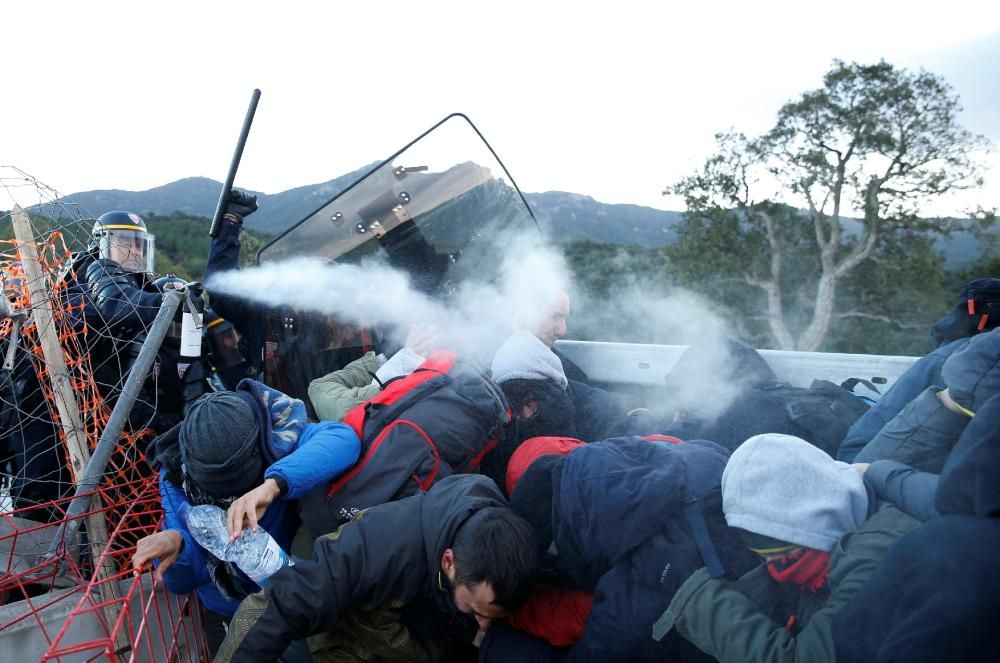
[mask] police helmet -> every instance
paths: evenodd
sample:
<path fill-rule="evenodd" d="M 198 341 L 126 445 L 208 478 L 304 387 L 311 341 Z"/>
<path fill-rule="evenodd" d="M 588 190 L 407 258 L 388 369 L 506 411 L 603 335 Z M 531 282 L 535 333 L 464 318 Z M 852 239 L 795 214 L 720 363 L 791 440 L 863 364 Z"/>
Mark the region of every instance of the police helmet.
<path fill-rule="evenodd" d="M 92 230 L 91 246 L 97 248 L 99 257 L 115 262 L 129 272 L 153 273 L 155 250 L 155 237 L 148 233 L 143 219 L 137 214 L 121 211 L 112 211 L 104 214 L 96 220 Z"/>

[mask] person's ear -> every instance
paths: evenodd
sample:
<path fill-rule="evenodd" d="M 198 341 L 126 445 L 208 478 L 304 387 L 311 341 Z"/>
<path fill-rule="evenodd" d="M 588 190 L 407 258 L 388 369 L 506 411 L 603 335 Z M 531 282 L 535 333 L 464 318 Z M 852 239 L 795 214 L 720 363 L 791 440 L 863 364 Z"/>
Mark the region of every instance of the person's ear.
<path fill-rule="evenodd" d="M 455 563 L 453 550 L 449 548 L 443 552 L 441 562 L 441 570 L 450 578 L 452 577 L 454 570 Z"/>
<path fill-rule="evenodd" d="M 535 399 L 531 399 L 524 403 L 521 408 L 521 418 L 524 420 L 529 420 L 537 415 L 540 405 L 539 400 Z"/>

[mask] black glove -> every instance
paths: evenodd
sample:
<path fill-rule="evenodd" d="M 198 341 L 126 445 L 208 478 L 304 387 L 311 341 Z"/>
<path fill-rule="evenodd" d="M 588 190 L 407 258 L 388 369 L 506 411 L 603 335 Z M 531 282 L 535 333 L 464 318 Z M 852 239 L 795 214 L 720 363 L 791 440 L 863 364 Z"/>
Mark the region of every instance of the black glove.
<path fill-rule="evenodd" d="M 258 209 L 258 205 L 256 196 L 234 189 L 230 193 L 223 217 L 230 222 L 237 224 L 242 224 L 244 218 Z"/>

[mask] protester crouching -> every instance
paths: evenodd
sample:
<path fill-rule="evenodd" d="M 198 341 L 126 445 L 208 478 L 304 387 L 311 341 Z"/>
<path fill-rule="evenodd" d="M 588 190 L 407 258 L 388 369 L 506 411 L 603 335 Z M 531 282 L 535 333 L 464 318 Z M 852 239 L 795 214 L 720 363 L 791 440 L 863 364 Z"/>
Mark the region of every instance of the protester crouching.
<path fill-rule="evenodd" d="M 361 447 L 357 435 L 346 425 L 334 422 L 306 423 L 304 404 L 262 384 L 245 379 L 236 391 L 207 394 L 195 403 L 183 422 L 153 442 L 148 452 L 151 465 L 160 470 L 160 489 L 165 521 L 164 530 L 140 540 L 132 562 L 137 570 L 155 560 L 155 573 L 175 595 L 196 591 L 205 610 L 221 619 L 209 619 L 209 643 L 217 647 L 222 638 L 221 622 L 230 620 L 243 597 L 259 589 L 244 573 L 200 547 L 189 531 L 188 515 L 193 505 L 212 504 L 228 510 L 229 533 L 235 540 L 245 527 L 265 529 L 284 550 L 288 550 L 299 523 L 296 500 L 317 485 L 333 479 L 356 462 Z"/>
<path fill-rule="evenodd" d="M 694 573 L 680 588 L 653 629 L 654 638 L 661 639 L 673 630 L 714 658 L 723 661 L 834 661 L 836 657 L 831 620 L 868 580 L 893 543 L 918 526 L 917 521 L 890 506 L 878 512 L 859 473 L 801 439 L 784 435 L 764 434 L 749 439 L 734 452 L 722 476 L 723 511 L 729 525 L 743 530 L 746 544 L 761 557 L 763 564 L 736 581 L 712 578 L 705 568 Z"/>
<path fill-rule="evenodd" d="M 492 627 L 484 639 L 479 661 L 661 661 L 673 655 L 689 662 L 708 658 L 676 635 L 655 642 L 649 635 L 653 624 L 684 579 L 706 564 L 714 576 L 737 577 L 750 568 L 754 560 L 722 518 L 719 484 L 729 452 L 708 441 L 687 442 L 655 436 L 650 439 L 620 438 L 589 444 L 563 438 L 534 438 L 523 443 L 510 460 L 507 478 L 512 508 L 531 522 L 545 555 L 548 584 L 509 620 L 515 628 Z"/>
<path fill-rule="evenodd" d="M 941 475 L 923 475 L 932 479 L 929 491 L 919 493 L 925 498 L 929 494 L 932 505 L 921 510 L 929 515 L 931 521 L 898 541 L 862 589 L 833 619 L 833 633 L 838 661 L 989 661 L 996 653 L 995 635 L 1000 627 L 1000 563 L 995 553 L 1000 545 L 1000 483 L 996 482 L 1000 466 L 1000 395 L 996 395 L 979 408 L 950 455 Z"/>
<path fill-rule="evenodd" d="M 477 632 L 521 605 L 529 594 L 537 571 L 537 545 L 530 526 L 510 510 L 499 489 L 487 478 L 474 475 L 456 475 L 442 479 L 424 493 L 367 509 L 333 533 L 317 539 L 312 560 L 284 568 L 273 576 L 266 590 L 243 601 L 216 661 L 273 661 L 292 640 L 309 636 L 316 663 L 335 660 L 386 661 L 441 660 L 456 648 L 473 643 Z"/>

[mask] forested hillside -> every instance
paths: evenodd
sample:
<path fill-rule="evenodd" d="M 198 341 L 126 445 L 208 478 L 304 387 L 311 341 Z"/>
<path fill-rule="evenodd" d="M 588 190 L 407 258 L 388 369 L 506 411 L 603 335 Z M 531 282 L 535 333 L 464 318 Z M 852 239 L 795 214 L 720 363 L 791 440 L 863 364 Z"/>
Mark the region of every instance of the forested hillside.
<path fill-rule="evenodd" d="M 199 280 L 203 279 L 209 244 L 208 229 L 210 225 L 210 219 L 178 212 L 169 215 L 147 214 L 143 217 L 148 229 L 156 238 L 156 256 L 155 267 L 158 274 L 173 274 L 188 280 Z M 64 220 L 54 221 L 39 215 L 32 215 L 32 222 L 37 236 L 44 237 L 53 229 L 58 228 L 63 234 L 66 245 L 70 250 L 77 251 L 86 247 L 93 221 L 84 220 L 68 222 Z M 241 263 L 252 264 L 256 251 L 267 241 L 269 236 L 246 228 L 242 234 Z M 9 213 L 0 213 L 0 239 L 9 239 L 13 237 Z"/>

